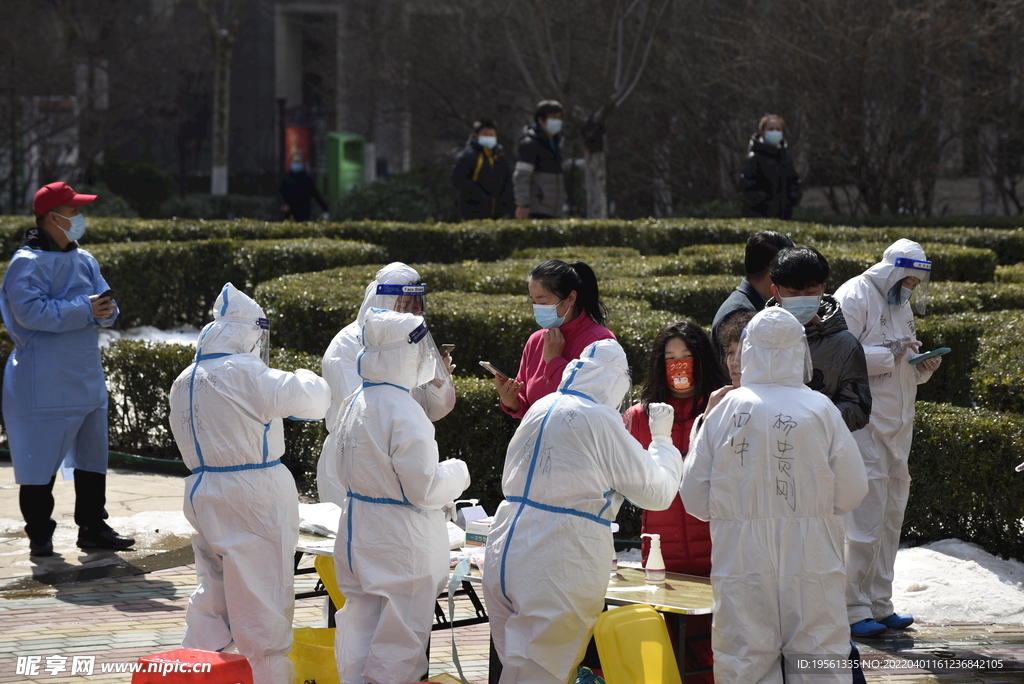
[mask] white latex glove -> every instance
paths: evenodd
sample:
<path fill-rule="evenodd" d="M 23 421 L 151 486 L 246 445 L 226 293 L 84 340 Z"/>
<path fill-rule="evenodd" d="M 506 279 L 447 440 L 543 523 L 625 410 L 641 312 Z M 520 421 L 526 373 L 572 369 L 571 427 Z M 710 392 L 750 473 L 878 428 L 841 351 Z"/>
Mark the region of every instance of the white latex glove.
<path fill-rule="evenodd" d="M 1024 463 L 1022 463 L 1017 466 L 1016 466 L 1015 470 L 1018 472 L 1020 472 L 1024 471 Z"/>
<path fill-rule="evenodd" d="M 652 436 L 652 441 L 661 442 L 671 444 L 672 440 L 671 436 L 674 418 L 674 410 L 672 406 L 664 403 L 651 403 L 648 407 L 647 412 L 649 421 L 649 425 Z"/>
<path fill-rule="evenodd" d="M 455 502 L 451 502 L 443 505 L 442 510 L 444 511 L 445 515 L 447 521 L 455 522 L 457 515 L 456 506 Z"/>

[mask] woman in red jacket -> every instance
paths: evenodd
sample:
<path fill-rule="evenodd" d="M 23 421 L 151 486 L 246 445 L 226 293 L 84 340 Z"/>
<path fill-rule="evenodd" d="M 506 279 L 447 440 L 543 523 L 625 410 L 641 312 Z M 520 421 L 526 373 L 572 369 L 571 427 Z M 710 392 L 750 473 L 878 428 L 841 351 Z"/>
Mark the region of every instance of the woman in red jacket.
<path fill-rule="evenodd" d="M 675 419 L 672 432 L 673 443 L 685 457 L 694 420 L 702 413 L 712 391 L 729 383 L 729 377 L 722 367 L 708 337 L 697 324 L 684 320 L 669 325 L 660 332 L 653 342 L 640 402 L 626 412 L 624 419 L 631 434 L 646 448 L 652 440 L 645 409 L 650 403 L 663 402 L 672 405 L 675 410 Z M 711 537 L 708 524 L 687 514 L 678 493 L 670 508 L 660 512 L 644 511 L 642 515 L 642 532 L 660 534 L 662 553 L 667 571 L 708 577 L 711 569 Z M 711 632 L 711 616 L 691 616 L 687 621 L 687 670 L 708 667 L 712 665 Z M 713 684 L 713 675 L 693 678 L 703 684 Z M 643 558 L 646 563 L 650 543 L 645 537 L 642 549 Z"/>
<path fill-rule="evenodd" d="M 570 264 L 557 260 L 550 260 L 540 264 L 531 271 L 528 282 L 530 298 L 536 320 L 541 329 L 532 334 L 526 343 L 516 379 L 494 376 L 503 411 L 517 418 L 522 418 L 533 403 L 557 389 L 565 367 L 593 342 L 604 339 L 615 339 L 614 334 L 604 326 L 606 313 L 599 296 L 597 278 L 593 271 L 586 263 L 579 261 Z"/>

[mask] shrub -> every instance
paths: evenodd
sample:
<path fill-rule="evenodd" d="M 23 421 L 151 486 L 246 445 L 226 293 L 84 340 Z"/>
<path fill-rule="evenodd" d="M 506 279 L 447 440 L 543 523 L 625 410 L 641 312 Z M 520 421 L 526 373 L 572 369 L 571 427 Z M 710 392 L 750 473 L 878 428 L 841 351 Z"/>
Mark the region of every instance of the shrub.
<path fill-rule="evenodd" d="M 1024 309 L 1024 284 L 968 283 L 947 281 L 947 282 L 930 283 L 926 313 L 930 317 L 966 312 L 989 312 L 1014 309 Z"/>
<path fill-rule="evenodd" d="M 172 344 L 155 344 L 134 340 L 117 340 L 103 349 L 102 357 L 110 395 L 108 403 L 109 441 L 111 449 L 131 454 L 178 460 L 180 456 L 169 428 L 169 391 L 174 380 L 193 360 L 196 350 L 191 346 Z"/>
<path fill-rule="evenodd" d="M 689 318 L 702 325 L 709 325 L 721 304 L 738 285 L 736 276 L 724 276 L 669 276 L 640 279 L 634 278 L 617 278 L 602 283 L 602 293 L 605 297 L 647 301 L 654 309 L 671 312 L 677 316 Z"/>
<path fill-rule="evenodd" d="M 180 218 L 185 219 L 205 219 L 209 220 L 242 218 L 260 221 L 277 221 L 281 219 L 280 202 L 275 195 L 256 196 L 233 194 L 218 196 L 207 194 L 189 194 L 185 198 L 173 197 L 165 200 L 150 215 L 166 219 Z"/>
<path fill-rule="evenodd" d="M 967 313 L 950 316 L 939 316 L 919 317 L 915 320 L 917 337 L 922 342 L 921 351 L 927 351 L 941 347 L 948 347 L 953 351 L 943 356 L 941 368 L 924 384 L 917 386 L 917 396 L 920 401 L 947 402 L 962 406 L 972 406 L 972 375 L 975 371 L 979 350 L 979 338 L 991 324 L 987 319 L 988 315 Z"/>
<path fill-rule="evenodd" d="M 1014 477 L 1013 467 L 1023 460 L 1021 454 L 1024 443 L 1024 416 L 919 402 L 915 423 L 915 435 L 909 463 L 913 480 L 903 531 L 904 539 L 924 543 L 953 537 L 979 544 L 992 553 L 1018 558 L 1024 556 L 1024 538 L 1021 534 L 1021 521 L 1024 517 L 1024 499 L 1020 495 L 1020 480 Z"/>
<path fill-rule="evenodd" d="M 978 326 L 976 345 L 978 350 L 972 377 L 972 387 L 977 405 L 991 410 L 1024 413 L 1024 348 L 1020 345 L 1024 331 L 1024 311 L 1006 311 L 975 316 Z"/>
<path fill-rule="evenodd" d="M 166 328 L 186 323 L 197 324 L 207 319 L 213 300 L 227 281 L 251 294 L 258 283 L 290 272 L 314 271 L 344 265 L 380 261 L 384 255 L 379 248 L 364 243 L 322 239 L 248 241 L 217 239 L 186 242 L 149 242 L 94 245 L 90 250 L 99 262 L 105 279 L 120 292 L 118 302 L 121 312 L 117 327 L 125 328 L 143 324 Z"/>
<path fill-rule="evenodd" d="M 103 164 L 95 168 L 94 172 L 97 180 L 107 186 L 114 193 L 123 197 L 140 216 L 154 216 L 162 203 L 171 197 L 176 190 L 176 183 L 168 173 L 151 164 L 143 162 L 135 163 L 125 160 L 110 159 Z"/>

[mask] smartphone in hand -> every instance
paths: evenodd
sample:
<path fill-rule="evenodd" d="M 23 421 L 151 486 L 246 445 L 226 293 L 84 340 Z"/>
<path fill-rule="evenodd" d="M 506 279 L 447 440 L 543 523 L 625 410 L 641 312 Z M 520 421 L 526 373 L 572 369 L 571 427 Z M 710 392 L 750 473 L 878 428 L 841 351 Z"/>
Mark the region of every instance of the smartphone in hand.
<path fill-rule="evenodd" d="M 481 366 L 488 371 L 497 377 L 508 379 L 512 377 L 504 372 L 500 370 L 489 362 L 487 361 L 479 361 L 480 366 Z"/>
<path fill-rule="evenodd" d="M 441 355 L 449 355 L 453 352 L 456 347 L 456 344 L 442 344 L 440 348 Z"/>
<path fill-rule="evenodd" d="M 98 298 L 104 298 L 115 299 L 120 293 L 119 291 L 112 289 L 108 289 L 100 294 Z"/>
<path fill-rule="evenodd" d="M 939 348 L 922 354 L 908 361 L 909 364 L 916 366 L 931 358 L 949 353 L 951 349 L 947 347 L 939 347 Z"/>

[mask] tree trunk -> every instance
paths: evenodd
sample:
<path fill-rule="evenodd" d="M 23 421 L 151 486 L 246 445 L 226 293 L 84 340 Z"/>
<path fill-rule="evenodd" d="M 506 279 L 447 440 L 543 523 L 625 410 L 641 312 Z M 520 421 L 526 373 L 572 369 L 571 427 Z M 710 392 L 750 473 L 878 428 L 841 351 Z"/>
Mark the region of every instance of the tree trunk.
<path fill-rule="evenodd" d="M 232 46 L 227 36 L 219 36 L 215 41 L 215 59 L 213 83 L 212 167 L 211 172 L 211 195 L 222 196 L 228 193 L 229 120 L 230 108 L 230 77 L 232 54 Z"/>
<path fill-rule="evenodd" d="M 606 191 L 606 167 L 604 147 L 605 141 L 605 129 L 602 123 L 595 123 L 591 118 L 582 128 L 584 142 L 585 180 L 585 186 L 587 201 L 586 217 L 592 219 L 608 219 L 608 203 Z"/>
<path fill-rule="evenodd" d="M 667 144 L 663 142 L 656 147 L 655 152 L 653 187 L 653 212 L 655 217 L 662 218 L 671 216 L 673 211 L 673 203 L 672 190 L 669 180 L 671 176 L 671 154 Z"/>

